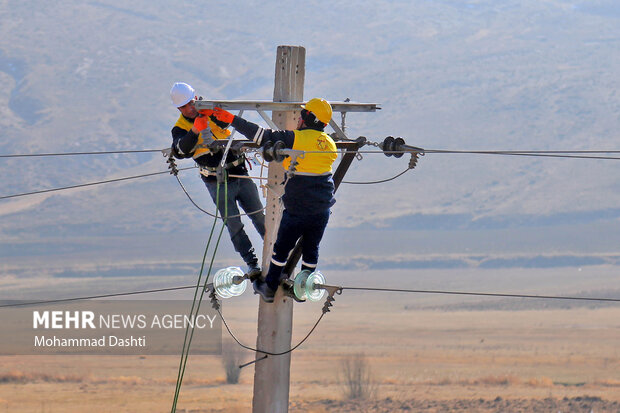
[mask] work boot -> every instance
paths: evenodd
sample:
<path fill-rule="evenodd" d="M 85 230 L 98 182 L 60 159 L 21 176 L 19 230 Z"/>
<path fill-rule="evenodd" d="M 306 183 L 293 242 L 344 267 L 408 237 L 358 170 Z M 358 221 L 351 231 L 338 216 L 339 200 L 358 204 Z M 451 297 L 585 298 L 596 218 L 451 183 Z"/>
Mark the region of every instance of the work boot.
<path fill-rule="evenodd" d="M 268 303 L 273 303 L 275 295 L 275 291 L 270 288 L 267 283 L 259 279 L 258 279 L 253 282 L 253 287 L 255 294 L 259 294 L 264 301 Z"/>
<path fill-rule="evenodd" d="M 246 273 L 248 277 L 251 281 L 253 281 L 260 277 L 262 272 L 258 264 L 258 260 L 250 261 L 247 265 L 247 271 Z"/>

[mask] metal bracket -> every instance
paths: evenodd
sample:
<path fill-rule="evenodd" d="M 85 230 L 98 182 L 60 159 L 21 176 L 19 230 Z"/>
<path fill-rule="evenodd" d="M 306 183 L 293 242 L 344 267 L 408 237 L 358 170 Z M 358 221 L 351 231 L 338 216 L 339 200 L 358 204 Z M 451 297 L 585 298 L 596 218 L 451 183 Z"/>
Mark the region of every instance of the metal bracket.
<path fill-rule="evenodd" d="M 250 365 L 266 359 L 268 358 L 268 355 L 264 355 L 264 356 L 243 364 L 239 365 L 239 369 L 241 369 Z"/>
<path fill-rule="evenodd" d="M 236 129 L 234 129 L 230 135 L 229 135 L 227 144 L 220 164 L 220 168 L 224 168 L 224 167 L 226 163 L 227 156 L 233 141 L 233 137 L 236 131 Z M 243 114 L 243 110 L 242 109 L 239 113 L 239 117 Z"/>
<path fill-rule="evenodd" d="M 256 109 L 256 110 L 263 120 L 268 124 L 271 129 L 275 130 L 279 130 L 279 129 L 272 119 L 268 117 L 264 110 L 258 109 Z"/>
<path fill-rule="evenodd" d="M 282 288 L 284 295 L 293 299 L 296 301 L 302 303 L 307 301 L 305 300 L 299 299 L 294 293 L 294 281 L 286 276 L 280 283 L 280 285 Z"/>
<path fill-rule="evenodd" d="M 217 101 L 213 100 L 196 100 L 193 105 L 199 110 L 204 109 L 212 109 L 216 106 L 229 111 L 236 110 L 241 110 L 286 111 L 299 111 L 301 105 L 305 105 L 307 102 L 300 101 L 298 102 L 278 102 L 268 101 L 236 100 L 230 100 L 226 101 L 222 100 Z M 377 103 L 369 103 L 330 101 L 333 112 L 375 112 L 381 109 Z"/>
<path fill-rule="evenodd" d="M 339 127 L 333 119 L 331 119 L 329 123 L 330 126 L 332 127 L 336 134 L 336 136 L 342 140 L 350 140 L 346 135 L 343 130 Z"/>

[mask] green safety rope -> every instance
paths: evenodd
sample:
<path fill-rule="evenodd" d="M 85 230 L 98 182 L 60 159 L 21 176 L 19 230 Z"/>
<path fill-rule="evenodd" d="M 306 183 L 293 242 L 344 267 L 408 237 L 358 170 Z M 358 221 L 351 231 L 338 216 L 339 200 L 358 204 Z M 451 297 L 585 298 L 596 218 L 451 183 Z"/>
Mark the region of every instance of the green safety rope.
<path fill-rule="evenodd" d="M 216 190 L 216 210 L 213 224 L 203 256 L 201 267 L 196 287 L 190 312 L 190 316 L 197 316 L 199 312 L 202 299 L 206 291 L 206 287 L 213 265 L 222 234 L 228 218 L 227 189 L 227 175 L 224 170 L 224 200 L 225 198 L 223 223 L 218 236 L 217 241 L 212 254 L 208 271 L 203 285 L 201 282 L 208 249 L 210 245 L 217 221 L 219 201 L 220 183 L 218 182 Z M 194 326 L 187 324 L 177 378 L 176 387 L 171 410 L 171 413 L 175 413 L 189 354 L 189 351 L 194 332 Z M 202 289 L 200 296 L 197 301 L 198 291 L 201 286 Z"/>

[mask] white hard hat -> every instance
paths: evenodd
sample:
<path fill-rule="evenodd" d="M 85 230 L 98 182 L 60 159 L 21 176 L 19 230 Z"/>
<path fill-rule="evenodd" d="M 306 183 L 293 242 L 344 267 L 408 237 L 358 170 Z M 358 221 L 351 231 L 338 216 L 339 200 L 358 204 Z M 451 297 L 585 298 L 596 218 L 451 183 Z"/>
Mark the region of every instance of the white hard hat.
<path fill-rule="evenodd" d="M 173 105 L 177 108 L 183 106 L 189 102 L 195 97 L 194 93 L 194 89 L 188 84 L 181 82 L 176 82 L 172 87 L 170 91 L 171 100 Z"/>

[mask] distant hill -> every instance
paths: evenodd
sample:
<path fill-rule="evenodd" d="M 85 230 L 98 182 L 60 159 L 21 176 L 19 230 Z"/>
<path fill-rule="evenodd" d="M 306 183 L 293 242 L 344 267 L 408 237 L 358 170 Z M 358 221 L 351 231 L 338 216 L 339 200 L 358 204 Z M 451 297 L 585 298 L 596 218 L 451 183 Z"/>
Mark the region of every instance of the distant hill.
<path fill-rule="evenodd" d="M 409 144 L 429 149 L 476 150 L 618 150 L 620 123 L 620 4 L 612 0 L 580 2 L 547 1 L 377 1 L 307 2 L 286 6 L 272 2 L 176 2 L 64 1 L 62 5 L 36 0 L 25 3 L 0 3 L 0 154 L 166 148 L 170 143 L 169 131 L 178 113 L 169 103 L 168 92 L 173 81 L 187 81 L 208 99 L 272 99 L 275 50 L 281 43 L 306 46 L 306 96 L 381 103 L 382 110 L 373 114 L 348 114 L 347 131 L 352 138 L 362 135 L 378 142 L 388 135 L 403 136 Z M 342 185 L 330 228 L 381 228 L 400 221 L 401 229 L 438 231 L 460 229 L 519 228 L 525 220 L 537 228 L 550 228 L 560 247 L 567 241 L 555 227 L 604 222 L 616 227 L 620 216 L 620 184 L 617 178 L 617 161 L 427 154 L 415 170 L 394 181 L 379 185 Z M 7 251 L 48 241 L 47 253 L 62 251 L 62 244 L 50 240 L 171 233 L 207 219 L 188 202 L 173 177 L 166 176 L 0 201 L 0 246 Z M 0 159 L 0 196 L 166 170 L 165 159 L 158 154 Z M 392 177 L 407 167 L 408 156 L 398 159 L 365 153 L 346 176 L 349 181 L 368 181 Z M 205 206 L 212 206 L 195 170 L 181 175 L 190 192 Z"/>

